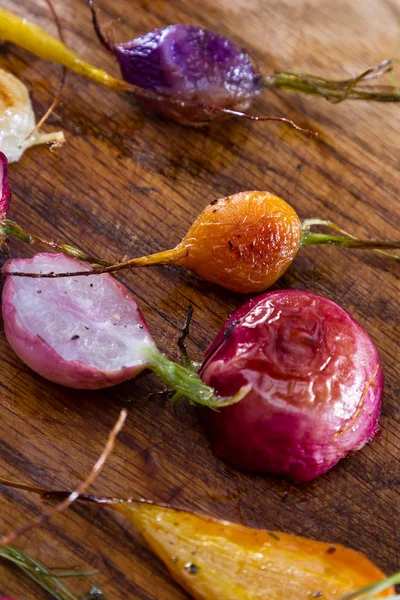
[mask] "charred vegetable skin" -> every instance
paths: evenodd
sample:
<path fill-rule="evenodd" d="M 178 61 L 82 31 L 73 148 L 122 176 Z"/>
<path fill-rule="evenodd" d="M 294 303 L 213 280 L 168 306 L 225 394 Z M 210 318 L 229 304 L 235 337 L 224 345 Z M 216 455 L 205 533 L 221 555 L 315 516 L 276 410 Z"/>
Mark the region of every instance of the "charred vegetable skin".
<path fill-rule="evenodd" d="M 284 200 L 266 192 L 244 192 L 213 201 L 196 220 L 179 246 L 185 250 L 184 256 L 176 262 L 196 272 L 200 277 L 234 291 L 249 293 L 266 289 L 276 281 L 287 269 L 295 257 L 300 246 L 302 231 L 301 221 L 294 210 Z"/>
<path fill-rule="evenodd" d="M 202 379 L 223 395 L 234 394 L 242 385 L 252 385 L 249 394 L 237 405 L 206 413 L 205 419 L 213 447 L 217 455 L 243 469 L 270 472 L 290 477 L 299 482 L 308 481 L 325 472 L 351 451 L 358 450 L 378 433 L 378 423 L 383 387 L 383 372 L 378 351 L 365 330 L 340 307 L 332 301 L 309 292 L 287 290 L 268 293 L 252 300 L 232 314 L 207 352 L 200 373 Z"/>

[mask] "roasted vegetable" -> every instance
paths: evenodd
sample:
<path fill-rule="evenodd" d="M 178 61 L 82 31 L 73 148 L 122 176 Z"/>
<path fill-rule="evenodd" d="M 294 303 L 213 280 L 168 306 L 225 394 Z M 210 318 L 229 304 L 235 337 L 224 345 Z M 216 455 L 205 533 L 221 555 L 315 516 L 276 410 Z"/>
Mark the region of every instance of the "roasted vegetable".
<path fill-rule="evenodd" d="M 158 350 L 135 300 L 126 288 L 109 275 L 101 275 L 83 279 L 65 278 L 55 281 L 48 280 L 39 284 L 33 279 L 8 277 L 3 290 L 2 305 L 5 333 L 10 344 L 19 357 L 36 372 L 50 380 L 74 388 L 97 389 L 110 386 L 132 378 L 145 369 L 151 369 L 170 387 L 190 399 L 194 403 L 216 408 L 240 400 L 250 388 L 244 388 L 233 398 L 218 398 L 210 387 L 205 385 L 195 372 L 169 360 Z M 36 254 L 32 259 L 16 259 L 8 261 L 3 272 L 10 273 L 15 269 L 22 269 L 32 273 L 51 270 L 55 272 L 67 269 L 91 269 L 89 265 L 63 255 Z"/>
<path fill-rule="evenodd" d="M 145 369 L 151 369 L 180 396 L 187 396 L 193 403 L 221 409 L 207 413 L 206 419 L 215 451 L 218 455 L 242 468 L 254 471 L 268 471 L 291 477 L 297 481 L 307 481 L 328 470 L 351 451 L 357 450 L 376 435 L 383 388 L 383 373 L 379 354 L 366 331 L 339 306 L 326 298 L 298 290 L 272 292 L 250 301 L 231 316 L 207 352 L 200 373 L 202 382 L 194 371 L 170 361 L 158 351 L 136 303 L 125 287 L 108 274 L 83 278 L 37 279 L 8 277 L 4 287 L 2 305 L 5 333 L 10 344 L 19 357 L 36 372 L 50 380 L 72 387 L 98 389 L 132 378 Z M 13 259 L 5 265 L 4 271 L 11 274 L 16 268 L 32 274 L 50 269 L 54 272 L 77 266 L 91 271 L 88 265 L 63 255 L 40 254 L 31 259 Z"/>
<path fill-rule="evenodd" d="M 123 514 L 141 534 L 155 554 L 163 561 L 173 578 L 196 600 L 307 600 L 320 597 L 330 600 L 340 599 L 340 595 L 361 596 L 368 590 L 359 589 L 385 579 L 382 571 L 360 553 L 335 543 L 320 542 L 286 533 L 256 529 L 146 501 L 127 500 L 81 496 L 81 499 L 104 505 Z M 67 496 L 69 492 L 49 491 L 32 486 L 0 480 L 1 484 L 40 494 L 44 499 L 58 499 Z M 381 597 L 390 596 L 393 592 L 392 586 L 399 580 L 397 575 L 377 585 Z M 371 599 L 374 590 L 368 589 Z"/>
<path fill-rule="evenodd" d="M 18 161 L 21 157 L 24 151 L 31 146 L 46 143 L 53 145 L 59 145 L 65 142 L 63 131 L 47 133 L 43 133 L 37 129 L 34 115 L 28 91 L 25 85 L 12 74 L 0 69 L 0 151 L 4 153 L 10 162 Z"/>
<path fill-rule="evenodd" d="M 330 222 L 317 219 L 308 219 L 302 222 L 292 207 L 283 200 L 267 192 L 250 191 L 212 201 L 199 216 L 180 243 L 173 249 L 142 257 L 130 259 L 118 264 L 107 264 L 106 260 L 94 259 L 76 248 L 33 237 L 11 221 L 0 222 L 0 234 L 20 239 L 29 243 L 37 243 L 55 248 L 72 256 L 107 266 L 95 267 L 91 273 L 114 272 L 125 268 L 167 264 L 183 266 L 192 270 L 205 280 L 215 283 L 235 292 L 248 293 L 260 292 L 272 285 L 290 266 L 301 246 L 320 244 L 331 244 L 352 248 L 400 248 L 400 241 L 359 240 L 351 236 Z M 31 277 L 54 277 L 88 275 L 88 269 L 81 272 L 24 274 Z M 315 224 L 337 229 L 342 235 L 335 235 L 311 232 L 310 228 Z M 388 255 L 398 260 L 400 256 Z"/>
<path fill-rule="evenodd" d="M 378 423 L 383 391 L 383 372 L 379 353 L 366 331 L 341 307 L 328 299 L 309 292 L 297 290 L 278 290 L 257 297 L 245 304 L 231 315 L 207 351 L 200 372 L 201 378 L 223 395 L 231 395 L 246 384 L 252 388 L 247 396 L 237 405 L 204 414 L 214 450 L 218 456 L 245 470 L 271 472 L 290 477 L 299 482 L 308 481 L 327 471 L 351 451 L 360 449 L 379 432 Z"/>
<path fill-rule="evenodd" d="M 262 117 L 250 115 L 245 112 L 262 88 L 299 92 L 322 97 L 332 102 L 339 102 L 346 99 L 361 99 L 389 102 L 400 102 L 400 96 L 393 86 L 377 87 L 364 86 L 363 81 L 386 74 L 392 67 L 390 60 L 383 61 L 380 65 L 368 69 L 358 76 L 347 80 L 335 81 L 303 73 L 279 72 L 263 77 L 248 53 L 234 42 L 219 34 L 194 25 L 176 24 L 147 33 L 126 43 L 112 43 L 101 31 L 93 5 L 93 1 L 89 0 L 95 28 L 100 40 L 117 57 L 124 80 L 117 79 L 85 62 L 64 44 L 37 26 L 5 10 L 0 8 L 0 38 L 15 43 L 42 58 L 59 64 L 109 89 L 131 92 L 147 107 L 186 125 L 201 126 L 221 117 L 234 116 L 260 121 L 283 121 L 306 134 L 317 135 L 308 129 L 303 129 L 285 117 Z"/>

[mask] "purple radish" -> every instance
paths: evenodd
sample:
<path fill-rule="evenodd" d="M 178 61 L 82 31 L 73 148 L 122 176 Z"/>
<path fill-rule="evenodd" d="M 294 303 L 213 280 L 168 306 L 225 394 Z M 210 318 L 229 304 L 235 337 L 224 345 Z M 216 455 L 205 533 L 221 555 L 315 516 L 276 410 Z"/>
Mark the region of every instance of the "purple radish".
<path fill-rule="evenodd" d="M 35 372 L 52 381 L 73 388 L 98 389 L 114 385 L 134 377 L 146 369 L 151 369 L 171 388 L 194 403 L 215 407 L 240 400 L 249 388 L 242 390 L 235 397 L 227 399 L 216 397 L 213 390 L 202 382 L 196 373 L 167 359 L 157 348 L 134 298 L 124 286 L 109 275 L 89 276 L 82 278 L 67 278 L 51 280 L 7 277 L 3 290 L 2 307 L 6 337 L 16 354 Z M 40 253 L 29 259 L 13 259 L 8 261 L 3 269 L 6 274 L 21 268 L 33 274 L 49 270 L 56 272 L 79 268 L 90 271 L 91 267 L 85 263 L 61 254 Z"/>
<path fill-rule="evenodd" d="M 262 88 L 293 91 L 322 97 L 334 103 L 347 99 L 365 99 L 383 101 L 399 101 L 400 97 L 395 88 L 385 93 L 373 88 L 357 87 L 358 83 L 383 75 L 392 69 L 392 61 L 386 60 L 354 78 L 338 81 L 327 80 L 304 73 L 278 72 L 264 77 L 247 51 L 228 38 L 219 34 L 196 25 L 175 24 L 149 32 L 125 43 L 115 43 L 102 32 L 94 6 L 94 0 L 88 0 L 95 30 L 100 41 L 117 59 L 124 80 L 142 89 L 149 90 L 168 97 L 181 99 L 185 102 L 198 104 L 197 110 L 192 106 L 177 107 L 176 102 L 144 100 L 144 104 L 164 115 L 191 125 L 201 125 L 219 116 L 230 115 L 243 116 L 257 120 L 285 120 L 284 118 L 256 117 L 244 114 Z M 212 108 L 221 110 L 213 113 Z"/>
<path fill-rule="evenodd" d="M 201 379 L 220 394 L 231 395 L 243 386 L 251 385 L 250 393 L 238 404 L 206 413 L 206 423 L 215 453 L 220 457 L 242 469 L 261 472 L 270 472 L 290 477 L 297 482 L 308 481 L 327 471 L 350 452 L 361 448 L 377 435 L 383 387 L 383 373 L 379 353 L 366 331 L 346 312 L 332 301 L 309 292 L 294 290 L 279 290 L 262 295 L 247 303 L 231 315 L 208 350 L 200 372 Z"/>
<path fill-rule="evenodd" d="M 246 111 L 260 90 L 258 82 L 259 77 L 253 64 L 248 55 L 235 43 L 220 35 L 197 26 L 179 24 L 170 26 L 150 32 L 126 43 L 111 45 L 101 37 L 108 48 L 116 56 L 124 79 L 137 86 L 169 96 L 175 96 L 202 105 L 208 105 L 240 111 Z M 152 109 L 167 116 L 175 116 L 176 106 L 167 102 L 154 102 L 150 103 Z M 188 110 L 186 118 L 192 122 L 195 115 L 192 108 Z M 198 115 L 200 122 L 204 121 L 204 112 L 200 109 Z"/>

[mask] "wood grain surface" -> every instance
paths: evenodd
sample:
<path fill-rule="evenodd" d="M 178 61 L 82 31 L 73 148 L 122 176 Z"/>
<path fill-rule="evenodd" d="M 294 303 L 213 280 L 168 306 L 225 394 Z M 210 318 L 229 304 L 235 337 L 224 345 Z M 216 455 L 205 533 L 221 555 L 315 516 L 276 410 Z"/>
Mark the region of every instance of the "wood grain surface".
<path fill-rule="evenodd" d="M 44 147 L 30 149 L 10 170 L 13 199 L 10 216 L 31 231 L 79 244 L 84 249 L 107 258 L 147 253 L 174 246 L 200 211 L 211 199 L 247 189 L 266 189 L 289 201 L 301 216 L 331 219 L 360 237 L 400 239 L 400 106 L 349 102 L 334 106 L 322 100 L 266 91 L 253 108 L 260 114 L 284 115 L 321 133 L 317 142 L 281 125 L 230 121 L 198 131 L 143 114 L 132 98 L 106 91 L 70 73 L 61 103 L 46 129 L 64 129 L 68 143 L 53 155 Z M 181 407 L 177 416 L 162 395 L 150 395 L 162 388 L 152 375 L 97 393 L 71 390 L 46 382 L 23 365 L 0 335 L 0 476 L 58 488 L 75 486 L 89 471 L 122 407 L 129 409 L 129 418 L 111 459 L 92 490 L 100 494 L 135 495 L 173 504 L 253 526 L 288 531 L 326 541 L 339 542 L 363 551 L 389 574 L 399 567 L 399 460 L 400 456 L 399 361 L 399 264 L 367 251 L 314 247 L 303 249 L 277 287 L 309 289 L 337 301 L 365 326 L 381 351 L 386 379 L 381 424 L 381 437 L 310 484 L 297 486 L 273 476 L 244 474 L 215 459 L 193 408 Z M 196 23 L 228 35 L 250 50 L 266 74 L 278 68 L 302 70 L 339 77 L 353 75 L 387 57 L 400 56 L 400 0 L 174 0 L 121 0 L 114 2 L 98 1 L 102 22 L 122 20 L 116 29 L 123 40 L 171 23 Z M 40 559 L 54 565 L 77 564 L 102 571 L 96 579 L 109 600 L 182 600 L 186 597 L 132 529 L 119 516 L 94 506 L 77 505 L 19 541 L 21 545 Z M 199 359 L 229 313 L 243 302 L 244 298 L 215 287 L 176 267 L 158 267 L 117 274 L 138 300 L 158 345 L 172 358 L 179 358 L 176 343 L 189 304 L 196 308 L 188 348 Z M 116 63 L 96 41 L 85 0 L 54 0 L 68 44 L 88 60 L 117 74 Z M 50 103 L 61 69 L 10 45 L 0 49 L 0 65 L 20 77 L 30 89 L 38 116 Z M 1 490 L 0 531 L 5 533 L 29 521 L 44 507 L 25 493 Z M 47 596 L 17 572 L 0 563 L 0 594 L 20 599 L 41 600 Z M 45 3 L 38 0 L 0 0 L 0 5 L 33 20 L 55 34 L 55 27 Z M 14 255 L 27 255 L 32 249 L 12 244 Z M 78 591 L 89 585 L 75 584 Z"/>

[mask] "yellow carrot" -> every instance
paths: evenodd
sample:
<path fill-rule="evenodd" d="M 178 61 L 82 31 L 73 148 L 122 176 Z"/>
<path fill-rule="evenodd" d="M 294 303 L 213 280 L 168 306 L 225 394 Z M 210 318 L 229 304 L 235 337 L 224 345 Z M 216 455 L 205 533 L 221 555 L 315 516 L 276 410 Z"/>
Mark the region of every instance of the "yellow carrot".
<path fill-rule="evenodd" d="M 81 59 L 75 52 L 70 49 L 60 40 L 37 25 L 8 11 L 0 7 L 0 39 L 4 41 L 9 41 L 31 52 L 42 59 L 59 64 L 73 71 L 79 75 L 93 80 L 104 87 L 110 88 L 114 90 L 126 91 L 130 86 L 125 82 L 110 75 L 104 71 L 93 66 Z"/>
<path fill-rule="evenodd" d="M 145 539 L 156 555 L 164 562 L 173 578 L 196 600 L 308 600 L 319 597 L 323 600 L 331 600 L 385 578 L 384 573 L 362 554 L 338 544 L 320 542 L 289 534 L 255 529 L 168 507 L 144 502 L 121 502 L 109 505 L 128 518 Z M 386 589 L 380 596 L 389 596 L 394 589 Z"/>

